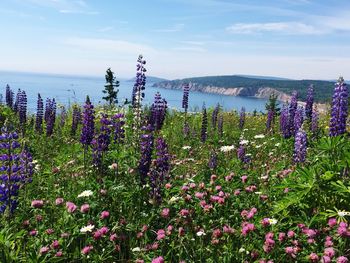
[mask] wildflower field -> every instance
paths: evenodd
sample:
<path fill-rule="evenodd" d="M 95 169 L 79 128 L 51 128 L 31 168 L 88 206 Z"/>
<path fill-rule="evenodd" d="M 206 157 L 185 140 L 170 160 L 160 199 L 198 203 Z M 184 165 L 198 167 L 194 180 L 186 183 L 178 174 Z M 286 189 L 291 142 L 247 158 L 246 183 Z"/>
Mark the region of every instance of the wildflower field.
<path fill-rule="evenodd" d="M 166 100 L 158 92 L 151 107 L 142 106 L 142 101 L 146 78 L 145 61 L 140 56 L 137 67 L 137 78 L 132 93 L 130 104 L 120 106 L 109 97 L 106 105 L 93 105 L 87 97 L 85 105 L 74 105 L 70 108 L 57 107 L 55 100 L 49 98 L 44 101 L 38 94 L 38 107 L 35 114 L 27 112 L 27 100 L 25 91 L 19 91 L 15 97 L 9 85 L 6 90 L 6 101 L 0 105 L 0 262 L 250 262 L 350 262 L 350 150 L 348 118 L 348 88 L 341 78 L 335 85 L 329 112 L 318 113 L 313 104 L 314 89 L 310 86 L 305 107 L 298 106 L 298 93 L 293 93 L 292 100 L 279 111 L 276 105 L 268 107 L 268 113 L 224 112 L 218 107 L 195 113 L 187 111 L 191 98 L 190 85 L 184 85 L 183 109 L 169 111 Z M 112 73 L 109 89 L 108 94 L 117 86 Z"/>

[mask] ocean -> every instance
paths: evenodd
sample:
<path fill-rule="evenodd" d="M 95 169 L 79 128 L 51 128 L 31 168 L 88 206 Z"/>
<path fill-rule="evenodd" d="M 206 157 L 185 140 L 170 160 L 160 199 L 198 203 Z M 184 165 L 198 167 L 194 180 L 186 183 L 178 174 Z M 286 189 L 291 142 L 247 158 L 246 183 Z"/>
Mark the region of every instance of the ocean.
<path fill-rule="evenodd" d="M 28 111 L 34 113 L 36 109 L 37 94 L 40 93 L 43 99 L 50 98 L 55 98 L 56 102 L 63 105 L 68 106 L 74 103 L 83 104 L 87 95 L 89 95 L 91 100 L 94 104 L 103 103 L 102 99 L 105 82 L 104 76 L 100 77 L 89 77 L 46 74 L 13 72 L 6 72 L 0 71 L 0 92 L 3 96 L 3 102 L 5 99 L 5 89 L 7 84 L 11 87 L 16 95 L 18 89 L 25 90 L 28 98 Z M 244 106 L 249 113 L 255 110 L 260 111 L 265 111 L 265 104 L 268 100 L 248 97 L 240 97 L 194 92 L 190 91 L 189 100 L 189 111 L 200 111 L 204 102 L 207 108 L 214 107 L 219 103 L 225 111 L 239 110 Z M 146 84 L 144 104 L 150 105 L 153 101 L 154 95 L 158 90 L 168 102 L 169 108 L 181 109 L 183 92 L 180 90 L 172 90 L 152 87 L 152 83 Z M 120 82 L 118 97 L 120 103 L 127 98 L 130 100 L 134 82 L 127 80 L 122 80 L 118 79 Z"/>

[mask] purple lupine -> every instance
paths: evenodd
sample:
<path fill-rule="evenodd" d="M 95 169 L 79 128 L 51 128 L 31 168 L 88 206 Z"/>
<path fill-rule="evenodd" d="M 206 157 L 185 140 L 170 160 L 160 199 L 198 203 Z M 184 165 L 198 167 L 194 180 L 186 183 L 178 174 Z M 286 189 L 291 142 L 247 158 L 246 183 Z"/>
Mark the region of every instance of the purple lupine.
<path fill-rule="evenodd" d="M 19 103 L 21 95 L 21 89 L 18 89 L 15 100 L 13 107 L 14 112 L 17 113 L 18 111 Z"/>
<path fill-rule="evenodd" d="M 207 113 L 205 105 L 203 105 L 202 114 L 202 118 L 201 135 L 201 141 L 204 143 L 206 141 L 207 137 L 207 125 L 208 127 Z"/>
<path fill-rule="evenodd" d="M 100 120 L 101 127 L 100 128 L 100 132 L 91 142 L 93 153 L 92 152 L 93 160 L 93 164 L 97 167 L 101 167 L 101 166 L 103 162 L 103 157 L 104 153 L 108 151 L 109 146 L 110 142 L 111 129 L 110 128 L 111 122 L 108 118 L 108 115 L 103 113 Z"/>
<path fill-rule="evenodd" d="M 14 96 L 14 94 L 12 90 L 8 84 L 6 87 L 6 97 L 5 95 L 6 99 L 5 97 L 6 101 L 6 105 L 10 108 L 13 108 Z"/>
<path fill-rule="evenodd" d="M 163 98 L 162 98 L 160 93 L 158 91 L 155 95 L 154 103 L 152 105 L 150 111 L 149 124 L 152 125 L 153 129 L 156 130 L 160 130 L 162 127 L 166 116 L 167 106 L 167 101 Z"/>
<path fill-rule="evenodd" d="M 275 113 L 273 110 L 269 109 L 267 115 L 266 127 L 267 131 L 271 131 L 273 128 L 274 119 Z"/>
<path fill-rule="evenodd" d="M 144 60 L 142 55 L 139 55 L 137 62 L 137 70 L 135 83 L 133 88 L 132 99 L 132 104 L 133 108 L 137 108 L 141 106 L 140 104 L 144 97 L 144 92 L 145 88 L 146 80 L 145 72 L 147 71 L 144 66 L 147 62 Z"/>
<path fill-rule="evenodd" d="M 91 102 L 89 98 L 89 96 L 87 96 L 86 101 L 84 107 L 83 118 L 82 123 L 83 121 L 83 125 L 81 134 L 80 141 L 83 145 L 86 151 L 87 148 L 91 143 L 94 137 L 94 131 L 95 127 L 94 120 L 95 118 L 94 113 L 94 107 Z"/>
<path fill-rule="evenodd" d="M 288 107 L 285 105 L 283 105 L 280 116 L 280 131 L 281 131 L 284 138 L 288 138 L 292 135 L 290 133 L 289 122 Z"/>
<path fill-rule="evenodd" d="M 114 132 L 114 143 L 116 143 L 120 144 L 124 142 L 125 137 L 125 133 L 124 124 L 125 126 L 124 114 L 122 113 L 118 113 L 113 116 L 112 117 L 112 124 Z"/>
<path fill-rule="evenodd" d="M 305 114 L 308 121 L 310 122 L 312 118 L 313 107 L 314 99 L 314 88 L 312 84 L 308 87 L 307 98 L 305 108 Z"/>
<path fill-rule="evenodd" d="M 43 99 L 42 100 L 41 96 L 38 92 L 37 107 L 36 118 L 35 129 L 38 133 L 42 133 L 43 115 L 43 106 L 44 108 Z"/>
<path fill-rule="evenodd" d="M 218 162 L 217 157 L 217 156 L 216 152 L 212 151 L 214 152 L 211 152 L 210 157 L 208 163 L 208 167 L 213 170 L 214 169 L 218 168 L 217 167 Z"/>
<path fill-rule="evenodd" d="M 338 81 L 335 85 L 334 93 L 333 95 L 332 102 L 331 115 L 329 129 L 329 136 L 336 136 L 341 135 L 346 133 L 346 123 L 348 112 L 348 90 L 343 78 L 341 76 Z"/>
<path fill-rule="evenodd" d="M 212 126 L 213 130 L 216 130 L 216 127 L 218 119 L 218 115 L 220 110 L 220 107 L 219 102 L 214 109 L 212 113 L 212 117 L 211 122 L 212 120 Z"/>
<path fill-rule="evenodd" d="M 170 162 L 170 156 L 168 152 L 168 147 L 165 141 L 162 137 L 157 138 L 155 143 L 156 151 L 156 155 L 157 157 L 154 163 L 154 166 L 150 173 L 150 185 L 151 189 L 150 196 L 155 202 L 159 204 L 162 199 L 162 191 L 165 183 L 169 180 Z"/>
<path fill-rule="evenodd" d="M 223 114 L 220 114 L 218 118 L 218 133 L 219 137 L 222 137 L 223 135 L 223 120 L 224 122 L 223 118 Z"/>
<path fill-rule="evenodd" d="M 21 91 L 19 95 L 18 104 L 19 121 L 23 132 L 25 131 L 25 127 L 27 119 L 27 97 L 25 91 Z"/>
<path fill-rule="evenodd" d="M 295 139 L 294 150 L 293 159 L 295 163 L 300 163 L 305 161 L 306 157 L 307 140 L 307 136 L 305 132 L 304 131 L 300 129 L 296 134 Z"/>
<path fill-rule="evenodd" d="M 67 112 L 64 106 L 62 106 L 61 109 L 59 124 L 61 128 L 63 128 L 65 124 L 67 116 Z"/>
<path fill-rule="evenodd" d="M 56 110 L 57 106 L 56 105 L 55 99 L 49 100 L 51 99 L 47 99 L 46 102 L 45 112 L 44 116 L 46 123 L 46 134 L 47 136 L 51 136 L 53 133 L 56 117 Z"/>
<path fill-rule="evenodd" d="M 140 137 L 140 145 L 141 155 L 138 166 L 138 170 L 140 175 L 140 179 L 141 185 L 145 185 L 146 183 L 146 179 L 148 175 L 149 172 L 152 159 L 153 143 L 154 145 L 153 139 L 153 135 L 152 128 L 149 124 L 148 126 L 143 126 L 141 129 L 143 132 Z"/>
<path fill-rule="evenodd" d="M 0 139 L 0 171 L 4 172 L 0 175 L 0 181 L 3 181 L 0 184 L 0 213 L 4 213 L 7 207 L 10 213 L 13 213 L 18 204 L 17 195 L 18 197 L 19 190 L 25 183 L 30 181 L 29 178 L 33 172 L 32 168 L 31 157 L 26 149 L 24 153 L 19 153 L 20 148 L 21 144 L 17 141 L 18 139 L 18 133 L 9 131 L 8 127 L 4 126 L 1 130 Z M 26 167 L 22 166 L 26 163 Z"/>
<path fill-rule="evenodd" d="M 243 130 L 245 121 L 245 114 L 246 116 L 245 111 L 245 107 L 242 107 L 240 113 L 239 127 L 242 131 Z"/>
<path fill-rule="evenodd" d="M 304 115 L 304 110 L 302 106 L 301 106 L 299 107 L 298 107 L 295 113 L 294 118 L 294 130 L 297 131 L 300 129 L 303 123 L 304 118 L 303 113 Z"/>
<path fill-rule="evenodd" d="M 317 133 L 318 129 L 318 112 L 315 110 L 314 109 L 312 113 L 311 126 L 311 132 L 315 135 Z"/>
<path fill-rule="evenodd" d="M 72 135 L 74 136 L 76 133 L 78 126 L 81 122 L 82 117 L 81 110 L 80 106 L 76 105 L 74 105 L 73 108 L 72 117 L 71 134 Z"/>
<path fill-rule="evenodd" d="M 187 113 L 188 107 L 189 92 L 190 88 L 189 84 L 185 84 L 183 87 L 183 92 L 182 107 L 184 109 L 185 113 Z"/>
<path fill-rule="evenodd" d="M 295 115 L 297 108 L 297 95 L 298 95 L 296 91 L 293 91 L 292 94 L 291 100 L 289 106 L 289 115 L 288 119 L 289 123 L 288 124 L 290 131 L 290 136 L 294 136 L 297 131 L 295 131 L 294 120 Z"/>
<path fill-rule="evenodd" d="M 242 144 L 241 143 L 237 150 L 237 155 L 238 159 L 242 162 L 247 163 L 250 161 L 250 157 L 246 155 L 246 150 L 244 145 Z"/>

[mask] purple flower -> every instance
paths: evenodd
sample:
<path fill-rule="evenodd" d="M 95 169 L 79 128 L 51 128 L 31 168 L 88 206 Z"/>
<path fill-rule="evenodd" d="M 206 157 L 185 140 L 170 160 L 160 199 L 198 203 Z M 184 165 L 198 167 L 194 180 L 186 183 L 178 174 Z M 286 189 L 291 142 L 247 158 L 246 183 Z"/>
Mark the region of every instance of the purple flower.
<path fill-rule="evenodd" d="M 296 132 L 302 127 L 304 116 L 303 117 L 304 111 L 303 107 L 298 107 L 295 113 L 294 118 L 294 131 Z"/>
<path fill-rule="evenodd" d="M 145 88 L 146 80 L 145 72 L 147 71 L 144 66 L 147 62 L 144 60 L 142 55 L 139 55 L 137 62 L 137 67 L 136 80 L 133 88 L 132 97 L 132 104 L 133 108 L 137 108 L 141 107 L 141 102 L 144 97 L 144 92 Z"/>
<path fill-rule="evenodd" d="M 220 106 L 221 105 L 217 104 L 212 113 L 212 127 L 215 131 L 216 129 L 217 122 L 218 120 L 218 115 L 220 110 Z"/>
<path fill-rule="evenodd" d="M 296 111 L 297 111 L 297 97 L 298 95 L 296 91 L 293 91 L 292 94 L 291 100 L 289 106 L 289 116 L 288 121 L 289 121 L 288 125 L 290 130 L 290 136 L 295 135 L 297 131 L 295 131 L 294 119 Z"/>
<path fill-rule="evenodd" d="M 344 80 L 341 76 L 335 86 L 332 102 L 331 116 L 329 128 L 329 135 L 332 136 L 337 136 L 346 133 L 346 123 L 348 112 L 348 93 L 347 86 L 344 82 Z"/>
<path fill-rule="evenodd" d="M 312 113 L 311 125 L 310 129 L 311 127 L 311 132 L 315 135 L 317 133 L 318 129 L 318 113 L 315 109 Z"/>
<path fill-rule="evenodd" d="M 38 94 L 37 105 L 36 120 L 35 129 L 38 133 L 42 133 L 43 113 L 43 109 L 44 105 L 43 103 L 43 99 L 42 99 L 40 94 Z"/>
<path fill-rule="evenodd" d="M 282 133 L 284 138 L 288 138 L 292 135 L 290 135 L 289 122 L 289 118 L 287 105 L 286 107 L 285 104 L 282 108 L 280 116 L 280 130 Z"/>
<path fill-rule="evenodd" d="M 51 99 L 47 99 L 46 102 L 44 117 L 46 124 L 46 134 L 47 136 L 51 136 L 53 133 L 54 126 L 56 118 L 56 104 L 55 99 L 49 100 Z"/>
<path fill-rule="evenodd" d="M 124 142 L 125 135 L 125 131 L 124 126 L 125 125 L 124 114 L 120 113 L 113 115 L 112 118 L 112 123 L 114 131 L 114 143 L 118 143 L 119 144 Z"/>
<path fill-rule="evenodd" d="M 155 130 L 159 130 L 161 129 L 165 119 L 167 108 L 167 101 L 163 98 L 161 96 L 159 92 L 158 91 L 155 95 L 154 103 L 152 105 L 150 111 L 149 123 L 152 127 Z"/>
<path fill-rule="evenodd" d="M 14 94 L 9 85 L 7 85 L 6 88 L 6 104 L 9 108 L 13 108 Z"/>
<path fill-rule="evenodd" d="M 201 141 L 204 143 L 206 141 L 207 137 L 207 128 L 208 122 L 207 117 L 207 113 L 205 105 L 203 105 L 202 114 L 202 119 L 201 136 Z"/>
<path fill-rule="evenodd" d="M 305 108 L 305 112 L 306 118 L 310 121 L 312 118 L 313 109 L 314 97 L 314 88 L 312 84 L 308 87 L 307 98 Z"/>
<path fill-rule="evenodd" d="M 91 143 L 93 152 L 93 164 L 98 167 L 101 168 L 101 167 L 103 160 L 103 154 L 108 150 L 110 142 L 110 136 L 111 130 L 109 126 L 110 126 L 111 122 L 108 118 L 107 114 L 102 113 L 102 116 L 100 122 L 101 126 L 100 129 L 100 133 L 93 139 Z"/>
<path fill-rule="evenodd" d="M 272 127 L 274 120 L 275 112 L 273 110 L 269 109 L 267 114 L 267 118 L 266 127 L 267 131 L 269 131 L 274 127 Z"/>
<path fill-rule="evenodd" d="M 94 117 L 95 119 L 94 112 L 94 106 L 92 105 L 90 100 L 88 96 L 87 95 L 86 101 L 84 106 L 83 119 L 83 125 L 81 135 L 80 142 L 84 145 L 85 149 L 90 145 L 93 139 L 94 135 Z"/>
<path fill-rule="evenodd" d="M 239 128 L 242 130 L 244 126 L 245 122 L 245 115 L 246 117 L 245 111 L 245 107 L 242 107 L 240 113 Z"/>
<path fill-rule="evenodd" d="M 210 155 L 210 157 L 208 163 L 208 167 L 213 170 L 214 169 L 216 169 L 217 165 L 217 154 L 214 152 L 213 151 Z"/>
<path fill-rule="evenodd" d="M 183 92 L 182 107 L 185 111 L 187 114 L 188 106 L 189 92 L 190 88 L 189 84 L 185 84 L 183 87 Z"/>
<path fill-rule="evenodd" d="M 307 138 L 307 137 L 306 133 L 302 130 L 299 130 L 296 135 L 295 137 L 294 152 L 293 159 L 295 163 L 304 162 L 306 157 Z"/>
<path fill-rule="evenodd" d="M 18 108 L 19 118 L 20 124 L 23 130 L 25 129 L 25 126 L 27 118 L 26 111 L 27 113 L 27 97 L 25 91 L 20 91 L 18 97 Z"/>
<path fill-rule="evenodd" d="M 73 107 L 72 120 L 71 131 L 71 135 L 75 135 L 79 124 L 81 123 L 82 118 L 81 109 L 78 105 L 74 105 Z"/>

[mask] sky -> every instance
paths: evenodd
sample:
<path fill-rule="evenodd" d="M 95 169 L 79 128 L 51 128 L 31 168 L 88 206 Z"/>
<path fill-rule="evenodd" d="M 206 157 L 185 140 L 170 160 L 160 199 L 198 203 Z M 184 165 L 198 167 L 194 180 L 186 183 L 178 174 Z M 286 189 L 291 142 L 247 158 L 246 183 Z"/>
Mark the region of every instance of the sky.
<path fill-rule="evenodd" d="M 1 0 L 0 11 L 0 70 L 95 76 L 103 76 L 107 68 L 111 67 L 118 77 L 124 78 L 135 76 L 137 56 L 141 53 L 147 62 L 147 74 L 170 79 L 199 76 L 244 74 L 283 77 L 297 79 L 337 79 L 340 74 L 346 79 L 350 80 L 350 0 L 144 0 Z"/>

